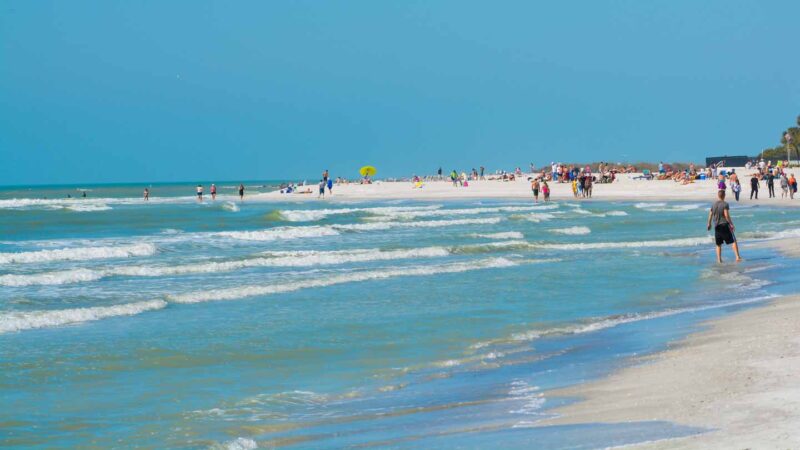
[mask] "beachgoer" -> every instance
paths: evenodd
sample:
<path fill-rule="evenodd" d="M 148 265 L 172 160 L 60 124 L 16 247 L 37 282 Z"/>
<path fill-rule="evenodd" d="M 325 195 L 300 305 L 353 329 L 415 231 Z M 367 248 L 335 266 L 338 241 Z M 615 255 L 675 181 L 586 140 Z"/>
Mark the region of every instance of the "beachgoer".
<path fill-rule="evenodd" d="M 330 177 L 327 181 L 327 186 L 329 195 L 332 195 L 333 180 Z"/>
<path fill-rule="evenodd" d="M 774 186 L 774 179 L 775 177 L 772 171 L 770 170 L 767 175 L 766 178 L 767 178 L 768 196 L 769 198 L 773 198 L 775 197 Z"/>
<path fill-rule="evenodd" d="M 590 198 L 592 197 L 592 177 L 590 173 L 588 175 L 587 173 L 584 182 L 584 196 Z"/>
<path fill-rule="evenodd" d="M 786 173 L 781 173 L 780 178 L 780 184 L 782 192 L 782 197 L 780 198 L 785 198 L 788 196 L 789 192 L 789 183 L 788 179 L 785 174 Z"/>
<path fill-rule="evenodd" d="M 325 182 L 327 182 L 329 173 L 327 169 L 323 172 L 322 177 Z"/>
<path fill-rule="evenodd" d="M 241 182 L 238 188 L 238 192 L 241 202 L 243 199 L 245 187 Z"/>
<path fill-rule="evenodd" d="M 794 173 L 791 173 L 788 180 L 790 197 L 792 200 L 794 197 L 794 195 L 797 191 L 797 182 Z"/>
<path fill-rule="evenodd" d="M 318 198 L 324 198 L 325 195 L 326 181 L 325 179 L 321 179 L 319 185 L 319 191 Z"/>
<path fill-rule="evenodd" d="M 482 166 L 480 168 L 480 178 L 481 180 L 485 180 L 484 174 L 485 168 L 486 167 Z"/>
<path fill-rule="evenodd" d="M 196 192 L 198 200 L 198 201 L 202 201 L 203 192 L 203 188 L 202 185 L 198 184 L 196 188 Z"/>
<path fill-rule="evenodd" d="M 576 199 L 578 196 L 578 184 L 577 179 L 573 178 L 571 182 L 573 194 Z M 570 174 L 572 173 L 571 171 Z"/>
<path fill-rule="evenodd" d="M 87 194 L 85 190 L 83 191 L 82 192 L 82 198 L 86 198 L 87 196 Z"/>
<path fill-rule="evenodd" d="M 143 197 L 144 201 L 149 201 L 149 188 L 145 188 L 144 191 Z"/>
<path fill-rule="evenodd" d="M 442 170 L 441 165 L 438 169 L 437 174 L 439 180 L 442 180 Z"/>
<path fill-rule="evenodd" d="M 550 188 L 547 182 L 548 181 L 543 181 L 542 190 L 545 202 L 549 202 L 550 198 Z"/>
<path fill-rule="evenodd" d="M 720 174 L 718 177 L 718 184 L 717 182 L 718 191 L 725 191 L 727 188 L 724 175 Z"/>
<path fill-rule="evenodd" d="M 754 173 L 751 178 L 750 183 L 751 181 L 751 190 L 750 197 L 751 201 L 755 196 L 756 201 L 758 199 L 759 181 L 759 180 L 756 174 Z"/>
<path fill-rule="evenodd" d="M 535 203 L 538 203 L 539 194 L 540 184 L 538 179 L 534 178 L 531 183 L 531 187 L 533 194 Z"/>
<path fill-rule="evenodd" d="M 210 192 L 212 197 L 212 201 L 216 199 L 217 189 L 214 183 L 212 183 L 210 187 Z"/>
<path fill-rule="evenodd" d="M 731 187 L 734 194 L 737 202 L 739 201 L 741 189 L 741 186 L 738 180 L 734 180 Z"/>
<path fill-rule="evenodd" d="M 739 253 L 738 243 L 735 237 L 735 228 L 732 220 L 730 216 L 730 209 L 728 204 L 725 200 L 725 191 L 718 191 L 718 200 L 713 203 L 709 212 L 707 223 L 707 230 L 711 230 L 712 222 L 713 222 L 715 229 L 716 254 L 718 263 L 722 263 L 721 248 L 723 242 L 728 245 L 732 245 L 736 257 L 736 261 L 741 261 L 742 259 Z"/>

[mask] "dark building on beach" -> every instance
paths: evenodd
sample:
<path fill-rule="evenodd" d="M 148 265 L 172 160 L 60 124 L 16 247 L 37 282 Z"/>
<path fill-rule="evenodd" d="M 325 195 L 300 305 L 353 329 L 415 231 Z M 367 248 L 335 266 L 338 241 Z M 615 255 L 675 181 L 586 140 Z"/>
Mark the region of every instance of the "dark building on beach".
<path fill-rule="evenodd" d="M 706 167 L 710 167 L 716 165 L 723 167 L 740 167 L 745 166 L 748 161 L 752 160 L 752 158 L 745 156 L 729 156 L 720 156 L 708 157 L 705 159 L 706 163 Z"/>

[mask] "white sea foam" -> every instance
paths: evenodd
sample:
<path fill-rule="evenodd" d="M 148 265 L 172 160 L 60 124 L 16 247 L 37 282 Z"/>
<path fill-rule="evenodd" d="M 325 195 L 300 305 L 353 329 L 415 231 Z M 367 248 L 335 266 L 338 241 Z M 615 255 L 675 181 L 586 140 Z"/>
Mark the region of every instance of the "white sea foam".
<path fill-rule="evenodd" d="M 69 283 L 86 282 L 94 281 L 103 277 L 103 273 L 95 270 L 81 268 L 81 269 L 48 272 L 32 274 L 9 274 L 0 276 L 0 285 L 4 286 L 17 287 L 36 285 L 57 285 Z"/>
<path fill-rule="evenodd" d="M 512 382 L 508 394 L 511 399 L 523 403 L 516 409 L 509 411 L 510 414 L 533 415 L 538 415 L 546 400 L 543 394 L 537 386 L 533 386 L 523 380 L 517 379 Z"/>
<path fill-rule="evenodd" d="M 638 203 L 634 205 L 634 207 L 648 211 L 655 212 L 680 212 L 694 210 L 700 208 L 705 205 L 699 204 L 669 204 L 661 202 L 655 203 Z"/>
<path fill-rule="evenodd" d="M 330 251 L 273 251 L 263 252 L 257 257 L 236 260 L 200 262 L 192 264 L 162 266 L 146 265 L 133 265 L 94 269 L 83 268 L 61 271 L 45 272 L 30 274 L 12 274 L 0 276 L 0 286 L 9 286 L 54 285 L 72 283 L 89 282 L 112 276 L 151 277 L 225 272 L 254 267 L 311 267 L 352 263 L 445 257 L 453 254 L 466 253 L 482 253 L 511 248 L 520 248 L 528 245 L 523 241 L 500 241 L 471 245 L 466 245 L 448 248 L 437 246 L 403 249 L 383 250 L 376 248 Z"/>
<path fill-rule="evenodd" d="M 76 203 L 71 205 L 65 206 L 65 210 L 66 209 L 78 212 L 90 212 L 110 210 L 113 208 L 105 204 L 87 203 L 83 204 L 79 203 Z"/>
<path fill-rule="evenodd" d="M 605 249 L 635 248 L 658 247 L 683 247 L 705 245 L 712 242 L 710 237 L 698 237 L 694 238 L 684 238 L 660 240 L 642 241 L 599 242 L 583 243 L 540 243 L 530 244 L 532 248 L 562 250 L 582 250 Z"/>
<path fill-rule="evenodd" d="M 586 322 L 540 330 L 531 330 L 513 334 L 510 338 L 479 342 L 470 346 L 474 349 L 484 348 L 491 345 L 517 343 L 531 341 L 547 336 L 577 334 L 588 333 L 618 326 L 623 324 L 666 317 L 680 314 L 698 312 L 708 310 L 761 302 L 778 297 L 777 295 L 764 296 L 697 306 L 693 307 L 675 308 L 645 313 L 633 313 L 616 315 L 587 320 Z"/>
<path fill-rule="evenodd" d="M 491 218 L 457 219 L 449 220 L 440 220 L 409 222 L 381 222 L 331 225 L 330 227 L 337 230 L 360 231 L 368 231 L 385 230 L 395 228 L 427 228 L 482 224 L 494 224 L 498 223 L 503 219 L 496 217 Z"/>
<path fill-rule="evenodd" d="M 162 300 L 154 300 L 104 307 L 92 307 L 57 310 L 46 310 L 11 312 L 0 312 L 0 333 L 4 333 L 39 328 L 52 327 L 83 322 L 99 320 L 110 317 L 136 315 L 141 313 L 165 308 L 168 304 Z"/>
<path fill-rule="evenodd" d="M 253 439 L 241 437 L 236 438 L 236 439 L 219 444 L 215 444 L 208 448 L 211 450 L 253 450 L 258 448 L 258 444 Z"/>
<path fill-rule="evenodd" d="M 338 215 L 358 213 L 362 213 L 376 215 L 389 215 L 397 213 L 410 212 L 416 212 L 422 214 L 441 208 L 441 205 L 426 205 L 426 206 L 392 207 L 352 208 L 319 209 L 297 210 L 280 210 L 279 213 L 282 218 L 289 221 L 318 221 L 332 215 Z"/>
<path fill-rule="evenodd" d="M 414 210 L 408 211 L 389 211 L 381 213 L 375 213 L 380 217 L 390 217 L 396 219 L 400 219 L 409 220 L 419 218 L 438 217 L 442 216 L 453 217 L 457 217 L 469 215 L 494 214 L 508 212 L 523 212 L 547 210 L 558 208 L 558 204 L 543 204 L 540 206 L 535 205 L 525 206 L 507 206 L 466 208 L 456 209 L 442 209 L 427 211 Z"/>
<path fill-rule="evenodd" d="M 179 303 L 192 303 L 208 301 L 241 299 L 241 298 L 289 292 L 303 289 L 325 287 L 339 284 L 406 276 L 420 276 L 464 272 L 483 269 L 508 267 L 516 265 L 513 261 L 499 257 L 475 261 L 467 263 L 458 263 L 443 265 L 408 267 L 370 271 L 363 271 L 292 282 L 267 285 L 253 285 L 172 295 L 168 296 L 168 300 Z"/>
<path fill-rule="evenodd" d="M 235 202 L 231 201 L 227 201 L 222 204 L 222 209 L 232 212 L 236 212 L 241 211 L 239 207 Z"/>
<path fill-rule="evenodd" d="M 614 211 L 610 211 L 603 213 L 606 216 L 627 216 L 628 214 L 627 212 L 618 210 L 612 210 Z"/>
<path fill-rule="evenodd" d="M 269 229 L 249 231 L 232 231 L 215 233 L 218 236 L 242 240 L 259 241 L 269 241 L 332 236 L 340 234 L 336 230 L 330 227 L 320 226 L 306 226 L 304 227 L 278 227 Z"/>
<path fill-rule="evenodd" d="M 574 227 L 569 227 L 557 229 L 550 229 L 549 231 L 553 233 L 567 235 L 585 235 L 591 233 L 591 229 L 587 227 L 583 226 L 572 226 Z"/>
<path fill-rule="evenodd" d="M 549 213 L 530 213 L 532 214 L 520 215 L 515 215 L 510 217 L 513 219 L 518 219 L 525 220 L 536 223 L 551 220 L 556 218 L 555 214 Z"/>
<path fill-rule="evenodd" d="M 156 247 L 152 244 L 148 243 L 140 243 L 130 245 L 63 248 L 60 249 L 10 253 L 0 253 L 0 264 L 23 263 L 35 263 L 56 261 L 122 258 L 153 255 L 156 251 Z"/>
<path fill-rule="evenodd" d="M 487 233 L 472 233 L 467 236 L 469 237 L 475 238 L 496 239 L 524 239 L 524 235 L 520 232 L 513 231 L 509 232 Z"/>

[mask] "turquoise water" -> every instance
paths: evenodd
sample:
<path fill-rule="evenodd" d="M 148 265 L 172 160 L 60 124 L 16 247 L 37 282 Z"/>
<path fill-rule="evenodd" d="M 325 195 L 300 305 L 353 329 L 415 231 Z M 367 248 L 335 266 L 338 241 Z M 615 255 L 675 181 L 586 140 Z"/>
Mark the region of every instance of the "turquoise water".
<path fill-rule="evenodd" d="M 501 443 L 503 448 L 596 448 L 701 432 L 667 423 L 541 427 L 536 424 L 554 406 L 575 400 L 548 396 L 547 390 L 595 379 L 694 330 L 700 320 L 754 304 L 798 287 L 798 280 L 785 267 L 792 263 L 759 242 L 796 237 L 800 211 L 762 207 L 732 209 L 747 262 L 716 266 L 705 224 L 706 205 L 681 203 L 566 202 L 534 205 L 523 201 L 385 202 L 243 202 L 223 189 L 217 201 L 196 202 L 190 185 L 165 188 L 147 204 L 138 199 L 138 186 L 96 186 L 86 199 L 64 199 L 64 187 L 49 187 L 22 195 L 18 189 L 0 195 L 0 445 L 21 448 L 85 447 L 218 448 L 291 447 L 483 448 Z"/>

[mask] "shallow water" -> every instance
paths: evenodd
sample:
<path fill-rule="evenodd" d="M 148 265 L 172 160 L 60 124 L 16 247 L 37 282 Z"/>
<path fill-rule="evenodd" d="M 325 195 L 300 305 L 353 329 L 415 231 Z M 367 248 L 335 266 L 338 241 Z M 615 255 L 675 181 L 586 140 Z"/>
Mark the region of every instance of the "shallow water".
<path fill-rule="evenodd" d="M 716 267 L 705 223 L 705 204 L 572 202 L 535 205 L 521 201 L 259 203 L 222 196 L 215 202 L 176 195 L 144 203 L 121 187 L 111 195 L 98 186 L 89 199 L 52 199 L 47 203 L 15 200 L 5 191 L 0 210 L 0 444 L 21 448 L 145 446 L 183 448 L 276 446 L 330 448 L 357 446 L 480 448 L 501 441 L 504 448 L 529 448 L 533 441 L 547 448 L 593 448 L 637 442 L 701 431 L 662 423 L 568 427 L 536 427 L 549 409 L 570 399 L 549 398 L 544 391 L 596 378 L 695 329 L 697 321 L 757 303 L 797 287 L 798 281 L 784 267 L 791 262 L 758 243 L 762 240 L 796 236 L 800 212 L 762 207 L 734 208 L 733 213 L 748 261 Z"/>

